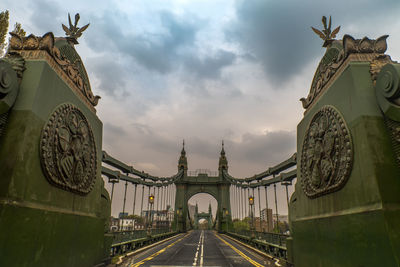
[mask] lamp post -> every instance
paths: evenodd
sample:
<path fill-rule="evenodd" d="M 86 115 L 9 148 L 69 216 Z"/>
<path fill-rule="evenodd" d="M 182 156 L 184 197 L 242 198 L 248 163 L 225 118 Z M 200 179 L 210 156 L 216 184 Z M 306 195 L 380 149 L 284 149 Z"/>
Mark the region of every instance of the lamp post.
<path fill-rule="evenodd" d="M 150 194 L 149 196 L 150 212 L 149 210 L 150 214 L 150 217 L 149 222 L 150 220 L 149 230 L 148 230 L 150 235 L 151 235 L 151 231 L 153 222 L 152 217 L 152 210 L 154 202 L 154 198 L 155 198 L 153 194 Z"/>
<path fill-rule="evenodd" d="M 229 232 L 229 223 L 230 221 L 228 217 L 229 217 L 229 213 L 228 209 L 225 209 L 226 222 L 227 228 L 227 232 Z"/>
<path fill-rule="evenodd" d="M 254 234 L 254 216 L 253 212 L 254 198 L 253 196 L 249 196 L 249 204 L 250 208 L 249 213 L 250 211 L 251 227 L 251 233 L 252 237 L 256 236 Z"/>

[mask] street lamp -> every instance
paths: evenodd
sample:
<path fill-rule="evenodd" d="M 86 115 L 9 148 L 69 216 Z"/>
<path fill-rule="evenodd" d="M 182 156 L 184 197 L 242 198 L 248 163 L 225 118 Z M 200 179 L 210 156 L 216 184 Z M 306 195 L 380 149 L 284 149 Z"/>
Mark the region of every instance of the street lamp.
<path fill-rule="evenodd" d="M 251 196 L 249 198 L 249 204 L 252 206 L 254 203 L 254 198 L 255 197 Z"/>
<path fill-rule="evenodd" d="M 155 197 L 153 196 L 155 195 L 151 194 L 149 195 L 150 211 L 150 228 L 152 228 L 153 221 L 152 218 L 152 210 L 154 202 Z"/>
<path fill-rule="evenodd" d="M 254 216 L 253 212 L 254 198 L 253 196 L 249 196 L 250 213 L 251 223 L 251 227 L 252 235 L 254 235 Z"/>
<path fill-rule="evenodd" d="M 152 206 L 154 203 L 154 195 L 151 194 L 149 197 L 149 201 Z"/>

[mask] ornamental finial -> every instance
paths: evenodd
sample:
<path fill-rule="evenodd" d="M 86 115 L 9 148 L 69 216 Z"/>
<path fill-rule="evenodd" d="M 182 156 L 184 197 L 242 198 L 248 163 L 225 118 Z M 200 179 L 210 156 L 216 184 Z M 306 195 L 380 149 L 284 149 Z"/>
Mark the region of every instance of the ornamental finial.
<path fill-rule="evenodd" d="M 327 26 L 327 19 L 324 15 L 322 18 L 322 22 L 324 27 L 325 28 L 321 31 L 313 27 L 311 27 L 314 32 L 323 40 L 324 40 L 323 47 L 328 47 L 332 42 L 336 36 L 340 29 L 340 26 L 339 26 L 331 32 L 331 15 L 329 18 L 329 23 Z"/>
<path fill-rule="evenodd" d="M 77 27 L 78 22 L 80 18 L 80 16 L 78 12 L 75 16 L 75 22 L 73 26 L 70 16 L 70 15 L 68 12 L 69 28 L 63 24 L 62 23 L 62 28 L 63 28 L 67 36 L 67 39 L 73 43 L 74 44 L 78 44 L 78 43 L 77 39 L 82 36 L 82 32 L 86 30 L 90 24 L 90 23 L 86 25 L 81 28 Z"/>

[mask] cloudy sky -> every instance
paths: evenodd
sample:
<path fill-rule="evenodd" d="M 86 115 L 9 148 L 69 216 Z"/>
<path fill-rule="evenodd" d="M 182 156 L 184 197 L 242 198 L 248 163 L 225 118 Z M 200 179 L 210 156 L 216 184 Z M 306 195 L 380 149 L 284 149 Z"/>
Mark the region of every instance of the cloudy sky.
<path fill-rule="evenodd" d="M 339 39 L 346 33 L 358 38 L 366 37 L 375 38 L 389 33 L 388 52 L 394 60 L 400 58 L 400 0 L 377 0 L 329 1 L 249 0 L 245 1 L 225 0 L 149 0 L 135 1 L 131 0 L 99 1 L 1 0 L 0 10 L 8 9 L 10 13 L 10 26 L 19 21 L 26 31 L 39 36 L 51 30 L 57 36 L 64 36 L 61 23 L 67 24 L 67 14 L 81 13 L 80 25 L 91 23 L 76 47 L 83 60 L 89 75 L 93 92 L 102 97 L 97 108 L 98 114 L 104 125 L 103 150 L 125 162 L 156 175 L 170 176 L 176 173 L 181 143 L 185 139 L 190 171 L 202 168 L 217 170 L 221 139 L 225 140 L 225 147 L 229 163 L 229 172 L 236 177 L 251 176 L 291 156 L 296 150 L 296 127 L 302 116 L 303 110 L 299 98 L 307 96 L 314 72 L 323 53 L 322 40 L 310 30 L 310 26 L 321 28 L 321 15 L 332 15 L 334 27 L 341 25 Z M 113 215 L 122 205 L 122 185 L 120 185 L 113 203 Z M 279 213 L 287 213 L 285 196 L 279 187 Z M 199 208 L 205 211 L 209 204 L 208 202 Z"/>

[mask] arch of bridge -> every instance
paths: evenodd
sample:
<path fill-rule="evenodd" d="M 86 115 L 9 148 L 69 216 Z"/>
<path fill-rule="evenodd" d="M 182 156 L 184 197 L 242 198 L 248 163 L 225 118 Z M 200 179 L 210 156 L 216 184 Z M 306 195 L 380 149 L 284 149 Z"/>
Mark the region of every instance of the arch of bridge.
<path fill-rule="evenodd" d="M 223 177 L 221 171 L 219 176 L 209 176 L 206 174 L 200 174 L 197 176 L 187 176 L 186 172 L 182 178 L 175 182 L 176 188 L 175 207 L 177 217 L 176 221 L 178 231 L 186 231 L 186 219 L 188 216 L 188 208 L 187 201 L 193 196 L 199 193 L 206 193 L 214 197 L 217 202 L 217 211 L 215 220 L 217 221 L 217 228 L 220 232 L 226 230 L 231 222 L 230 194 L 229 189 L 231 184 Z"/>
<path fill-rule="evenodd" d="M 217 183 L 211 184 L 189 184 L 191 183 L 187 184 L 187 195 L 186 193 L 187 200 L 188 200 L 195 195 L 199 193 L 205 193 L 210 195 L 215 198 L 217 202 L 219 202 L 218 195 L 218 187 Z"/>
<path fill-rule="evenodd" d="M 208 220 L 212 215 L 208 213 L 198 213 L 197 216 L 198 220 L 204 219 Z"/>

